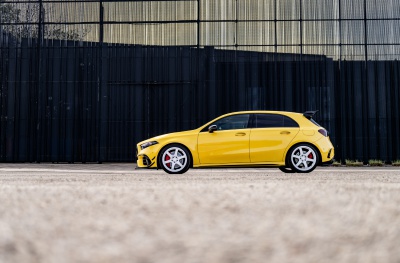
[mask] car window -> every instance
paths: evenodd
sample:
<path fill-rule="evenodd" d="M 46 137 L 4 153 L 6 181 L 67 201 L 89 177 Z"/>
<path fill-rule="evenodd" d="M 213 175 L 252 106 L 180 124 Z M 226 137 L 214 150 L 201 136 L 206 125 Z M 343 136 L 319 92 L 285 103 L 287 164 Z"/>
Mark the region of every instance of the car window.
<path fill-rule="evenodd" d="M 284 118 L 284 127 L 299 127 L 299 124 L 295 121 L 289 117 L 285 116 L 283 116 Z"/>
<path fill-rule="evenodd" d="M 254 119 L 254 128 L 266 128 L 287 127 L 299 127 L 299 126 L 295 121 L 288 117 L 283 115 L 275 114 L 255 114 Z"/>
<path fill-rule="evenodd" d="M 244 129 L 248 127 L 248 124 L 250 116 L 249 114 L 242 114 L 238 115 L 235 115 L 226 117 L 219 120 L 211 124 L 211 125 L 215 125 L 217 126 L 217 130 L 225 130 L 240 129 Z"/>

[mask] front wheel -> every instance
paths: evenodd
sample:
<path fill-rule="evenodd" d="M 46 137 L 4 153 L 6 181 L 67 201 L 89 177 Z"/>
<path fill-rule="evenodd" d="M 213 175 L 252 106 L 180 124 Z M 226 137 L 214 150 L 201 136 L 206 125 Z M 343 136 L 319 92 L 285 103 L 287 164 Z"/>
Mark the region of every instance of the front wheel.
<path fill-rule="evenodd" d="M 184 173 L 189 169 L 191 160 L 189 151 L 184 147 L 180 145 L 176 144 L 172 144 L 163 149 L 159 156 L 161 157 L 159 163 L 164 171 L 170 174 L 180 174 Z"/>
<path fill-rule="evenodd" d="M 288 152 L 287 161 L 288 164 L 290 168 L 296 172 L 301 173 L 308 173 L 314 170 L 315 169 L 319 162 L 319 156 L 315 147 L 307 144 L 299 144 L 293 148 Z"/>

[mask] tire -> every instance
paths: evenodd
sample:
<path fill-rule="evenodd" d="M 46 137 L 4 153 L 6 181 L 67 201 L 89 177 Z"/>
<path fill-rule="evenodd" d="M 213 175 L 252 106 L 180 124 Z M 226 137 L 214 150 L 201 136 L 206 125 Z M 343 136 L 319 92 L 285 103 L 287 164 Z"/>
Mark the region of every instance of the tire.
<path fill-rule="evenodd" d="M 295 173 L 295 171 L 290 168 L 286 167 L 278 167 L 279 169 L 280 170 L 285 173 Z"/>
<path fill-rule="evenodd" d="M 312 171 L 316 168 L 319 163 L 319 157 L 318 150 L 314 146 L 307 144 L 299 144 L 294 147 L 288 152 L 287 159 L 287 167 L 290 167 L 294 171 L 298 173 L 308 173 Z"/>
<path fill-rule="evenodd" d="M 182 174 L 186 172 L 190 168 L 191 162 L 190 152 L 184 147 L 178 144 L 171 144 L 164 148 L 161 152 L 159 156 L 159 163 L 164 171 L 170 174 Z"/>

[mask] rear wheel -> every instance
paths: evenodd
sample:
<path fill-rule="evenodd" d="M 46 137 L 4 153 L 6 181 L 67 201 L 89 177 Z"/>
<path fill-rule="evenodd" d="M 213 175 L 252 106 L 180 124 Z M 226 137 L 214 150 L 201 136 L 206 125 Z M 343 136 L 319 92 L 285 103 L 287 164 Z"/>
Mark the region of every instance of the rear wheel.
<path fill-rule="evenodd" d="M 180 174 L 184 173 L 189 169 L 191 160 L 189 151 L 184 147 L 180 145 L 176 144 L 172 144 L 163 149 L 160 155 L 161 159 L 159 163 L 164 171 L 170 174 Z"/>
<path fill-rule="evenodd" d="M 288 152 L 288 160 L 287 162 L 291 169 L 299 173 L 308 173 L 314 170 L 318 164 L 319 162 L 319 156 L 316 148 L 313 146 L 306 144 L 300 144 L 298 145 L 297 145 Z"/>

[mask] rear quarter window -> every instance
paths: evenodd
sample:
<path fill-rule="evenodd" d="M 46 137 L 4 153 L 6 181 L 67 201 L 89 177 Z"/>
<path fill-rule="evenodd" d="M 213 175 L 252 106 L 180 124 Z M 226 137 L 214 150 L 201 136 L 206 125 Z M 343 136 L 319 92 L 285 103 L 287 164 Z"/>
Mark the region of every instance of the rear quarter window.
<path fill-rule="evenodd" d="M 254 117 L 254 122 L 253 127 L 256 128 L 271 128 L 290 127 L 299 127 L 298 123 L 292 119 L 286 116 L 277 114 L 255 114 Z"/>
<path fill-rule="evenodd" d="M 299 124 L 297 122 L 290 118 L 286 116 L 284 116 L 284 127 L 299 127 Z"/>

